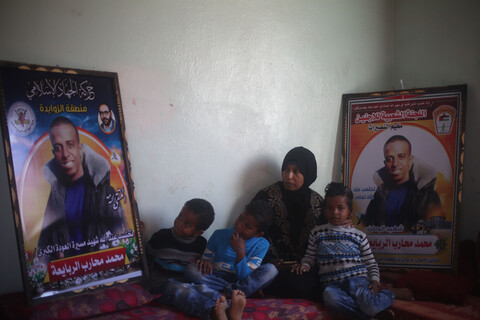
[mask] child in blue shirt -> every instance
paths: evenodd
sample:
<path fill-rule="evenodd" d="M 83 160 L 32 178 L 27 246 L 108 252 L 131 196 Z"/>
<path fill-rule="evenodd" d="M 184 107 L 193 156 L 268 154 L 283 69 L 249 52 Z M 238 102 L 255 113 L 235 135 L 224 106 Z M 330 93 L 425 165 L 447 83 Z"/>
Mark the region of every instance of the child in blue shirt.
<path fill-rule="evenodd" d="M 243 312 L 246 297 L 263 288 L 272 282 L 278 272 L 273 264 L 260 265 L 269 247 L 269 242 L 263 237 L 264 233 L 273 221 L 273 211 L 266 201 L 254 201 L 246 206 L 244 212 L 236 219 L 234 228 L 216 230 L 208 241 L 206 249 L 201 259 L 194 264 L 190 264 L 185 271 L 185 279 L 192 283 L 181 283 L 172 279 L 166 282 L 162 289 L 162 295 L 160 302 L 173 305 L 185 312 L 199 317 L 203 319 L 217 318 L 240 319 Z M 227 300 L 231 298 L 231 306 Z"/>

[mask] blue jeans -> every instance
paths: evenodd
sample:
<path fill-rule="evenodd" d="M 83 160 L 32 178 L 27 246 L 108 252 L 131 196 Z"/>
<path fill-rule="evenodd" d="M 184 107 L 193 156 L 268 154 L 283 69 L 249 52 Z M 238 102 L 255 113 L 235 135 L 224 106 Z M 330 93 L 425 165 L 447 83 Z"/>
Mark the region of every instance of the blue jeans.
<path fill-rule="evenodd" d="M 161 303 L 174 306 L 178 309 L 188 314 L 204 319 L 210 319 L 210 312 L 216 301 L 221 295 L 218 291 L 214 290 L 203 284 L 184 283 L 173 279 L 169 279 L 161 285 L 159 290 L 162 294 L 158 301 Z"/>
<path fill-rule="evenodd" d="M 375 296 L 369 288 L 370 280 L 365 276 L 360 276 L 326 284 L 323 293 L 323 301 L 326 307 L 356 319 L 370 319 L 378 313 L 390 307 L 394 300 L 394 294 L 388 290 L 380 290 Z"/>
<path fill-rule="evenodd" d="M 262 265 L 253 271 L 250 275 L 243 279 L 237 281 L 236 274 L 215 270 L 210 274 L 204 275 L 199 271 L 197 265 L 193 264 L 188 265 L 185 272 L 185 278 L 187 282 L 192 282 L 198 284 L 204 284 L 214 290 L 225 293 L 226 297 L 231 297 L 232 290 L 241 290 L 245 295 L 247 297 L 259 290 L 269 285 L 277 275 L 278 271 L 274 265 L 269 263 Z"/>

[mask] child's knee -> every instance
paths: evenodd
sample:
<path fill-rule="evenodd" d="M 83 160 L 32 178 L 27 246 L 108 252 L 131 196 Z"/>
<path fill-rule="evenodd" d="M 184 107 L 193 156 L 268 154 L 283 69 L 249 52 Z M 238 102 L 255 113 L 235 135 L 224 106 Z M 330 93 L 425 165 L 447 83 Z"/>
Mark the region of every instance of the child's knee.
<path fill-rule="evenodd" d="M 188 297 L 188 292 L 190 288 L 188 286 L 186 283 L 183 283 L 170 279 L 162 283 L 160 291 L 162 294 L 161 299 L 165 303 L 170 303 L 174 301 L 180 297 L 180 296 L 187 295 Z"/>
<path fill-rule="evenodd" d="M 367 315 L 372 316 L 372 317 L 381 311 L 386 309 L 392 305 L 394 299 L 394 295 L 390 291 L 386 290 L 382 290 L 376 294 L 372 294 L 369 290 L 364 292 L 364 294 L 357 296 L 357 303 L 361 311 Z"/>
<path fill-rule="evenodd" d="M 325 305 L 327 307 L 335 309 L 335 308 L 338 304 L 338 296 L 337 291 L 328 287 L 323 291 L 322 296 L 323 302 Z"/>
<path fill-rule="evenodd" d="M 274 265 L 270 263 L 267 263 L 262 265 L 263 269 L 264 268 L 266 276 L 267 274 L 268 276 L 268 277 L 273 279 L 274 278 L 278 275 L 278 270 Z"/>

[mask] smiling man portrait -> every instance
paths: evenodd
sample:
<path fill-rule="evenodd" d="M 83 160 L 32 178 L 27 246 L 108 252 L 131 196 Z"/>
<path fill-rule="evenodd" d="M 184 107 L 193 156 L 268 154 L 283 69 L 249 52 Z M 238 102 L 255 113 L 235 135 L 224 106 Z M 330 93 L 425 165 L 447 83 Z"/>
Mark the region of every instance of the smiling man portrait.
<path fill-rule="evenodd" d="M 387 140 L 383 148 L 384 166 L 374 173 L 373 179 L 377 187 L 376 191 L 366 210 L 363 220 L 365 226 L 402 226 L 407 232 L 420 221 L 427 221 L 431 212 L 441 207 L 440 199 L 435 189 L 437 173 L 433 167 L 420 159 L 413 156 L 411 143 L 407 138 L 401 135 L 394 135 Z"/>
<path fill-rule="evenodd" d="M 121 232 L 125 229 L 125 220 L 122 206 L 114 201 L 115 197 L 115 191 L 110 184 L 110 163 L 87 145 L 81 144 L 78 130 L 72 121 L 68 118 L 61 116 L 54 119 L 50 124 L 49 135 L 54 158 L 47 162 L 43 168 L 44 176 L 51 186 L 51 189 L 44 215 L 42 227 L 38 243 L 38 250 L 44 250 L 48 247 L 63 246 L 64 249 L 53 252 L 52 258 L 61 258 L 94 250 L 96 248 L 87 248 L 83 247 L 80 251 L 75 249 L 75 244 L 79 244 L 103 235 L 109 231 L 113 234 Z"/>

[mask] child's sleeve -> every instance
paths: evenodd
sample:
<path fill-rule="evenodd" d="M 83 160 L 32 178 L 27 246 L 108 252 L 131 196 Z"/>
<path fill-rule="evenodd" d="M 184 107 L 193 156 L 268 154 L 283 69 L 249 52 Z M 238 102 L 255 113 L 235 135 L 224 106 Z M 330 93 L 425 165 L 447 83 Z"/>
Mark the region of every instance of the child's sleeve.
<path fill-rule="evenodd" d="M 370 281 L 374 281 L 375 280 L 380 283 L 380 274 L 379 269 L 374 256 L 371 250 L 367 237 L 365 236 L 360 247 L 362 259 L 365 264 L 367 268 L 368 278 L 369 276 Z"/>
<path fill-rule="evenodd" d="M 251 272 L 258 268 L 261 264 L 264 257 L 267 252 L 269 247 L 269 243 L 266 239 L 262 238 L 262 240 L 257 243 L 258 244 L 246 252 L 246 256 L 239 262 L 235 266 L 236 273 L 239 280 L 243 279 L 249 276 Z"/>
<path fill-rule="evenodd" d="M 213 261 L 215 257 L 215 253 L 217 252 L 217 247 L 219 239 L 218 234 L 219 236 L 218 230 L 216 230 L 209 239 L 207 243 L 206 247 L 201 258 L 203 260 L 211 260 Z"/>

